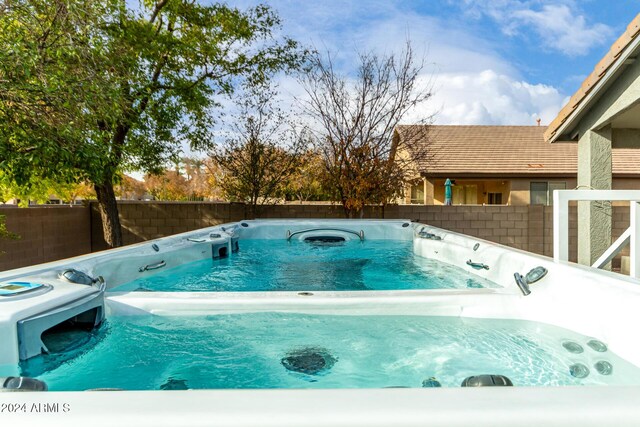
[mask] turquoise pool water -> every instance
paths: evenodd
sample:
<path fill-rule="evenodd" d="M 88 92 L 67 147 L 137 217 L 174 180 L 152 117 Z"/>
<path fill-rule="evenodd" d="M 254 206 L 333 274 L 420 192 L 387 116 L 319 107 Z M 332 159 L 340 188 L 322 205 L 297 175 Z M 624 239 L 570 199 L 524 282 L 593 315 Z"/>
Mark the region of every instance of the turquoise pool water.
<path fill-rule="evenodd" d="M 444 387 L 459 387 L 465 377 L 481 374 L 502 374 L 510 378 L 516 386 L 539 386 L 640 384 L 640 370 L 609 351 L 599 352 L 588 345 L 589 338 L 564 329 L 533 322 L 414 316 L 350 316 L 273 313 L 254 313 L 201 317 L 113 317 L 94 335 L 82 337 L 58 337 L 57 353 L 35 357 L 21 364 L 23 375 L 34 376 L 46 382 L 51 390 L 83 390 L 95 388 L 121 388 L 126 390 L 272 388 L 324 388 L 421 387 L 424 380 L 433 377 Z M 612 366 L 608 375 L 600 374 L 595 366 L 604 362 Z M 581 364 L 589 372 L 585 378 L 576 378 L 576 364 Z"/>
<path fill-rule="evenodd" d="M 430 289 L 499 287 L 494 283 L 483 279 L 455 266 L 413 255 L 412 241 L 373 240 L 351 241 L 336 245 L 313 244 L 297 241 L 275 240 L 240 240 L 240 252 L 223 259 L 206 259 L 155 273 L 112 289 L 118 291 L 314 291 Z"/>

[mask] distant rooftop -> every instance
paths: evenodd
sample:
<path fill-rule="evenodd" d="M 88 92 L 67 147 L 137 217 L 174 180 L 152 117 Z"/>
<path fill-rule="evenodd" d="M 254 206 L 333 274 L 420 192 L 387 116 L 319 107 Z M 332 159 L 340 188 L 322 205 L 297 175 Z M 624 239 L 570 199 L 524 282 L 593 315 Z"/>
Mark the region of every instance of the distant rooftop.
<path fill-rule="evenodd" d="M 432 176 L 462 177 L 467 176 L 492 176 L 496 177 L 519 176 L 577 176 L 577 143 L 573 142 L 550 144 L 543 138 L 547 127 L 541 126 L 508 126 L 432 125 L 419 143 L 427 144 L 431 153 L 430 159 L 418 163 L 418 170 L 422 173 Z M 613 149 L 613 174 L 619 176 L 640 176 L 640 149 Z M 398 131 L 401 136 L 410 126 L 399 126 Z"/>

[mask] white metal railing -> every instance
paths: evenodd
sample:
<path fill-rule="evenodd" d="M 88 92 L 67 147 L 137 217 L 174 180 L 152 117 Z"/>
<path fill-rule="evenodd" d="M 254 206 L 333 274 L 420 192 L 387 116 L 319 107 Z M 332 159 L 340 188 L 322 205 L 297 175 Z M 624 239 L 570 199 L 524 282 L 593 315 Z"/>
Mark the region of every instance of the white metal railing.
<path fill-rule="evenodd" d="M 554 205 L 553 210 L 553 252 L 555 262 L 568 261 L 569 255 L 569 201 L 628 201 L 630 205 L 630 226 L 595 262 L 591 267 L 601 268 L 612 260 L 626 245 L 630 243 L 630 277 L 640 278 L 640 252 L 639 248 L 640 242 L 640 217 L 638 208 L 640 201 L 640 190 L 556 190 L 553 194 Z"/>

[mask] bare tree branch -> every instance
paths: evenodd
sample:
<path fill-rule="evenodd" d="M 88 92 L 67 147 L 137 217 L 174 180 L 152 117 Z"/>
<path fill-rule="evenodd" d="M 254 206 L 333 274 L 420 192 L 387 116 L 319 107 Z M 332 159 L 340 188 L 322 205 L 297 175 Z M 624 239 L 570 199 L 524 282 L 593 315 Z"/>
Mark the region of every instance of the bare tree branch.
<path fill-rule="evenodd" d="M 339 75 L 335 68 L 330 55 L 317 54 L 313 59 L 313 70 L 301 78 L 308 97 L 304 109 L 321 127 L 316 132 L 316 140 L 324 157 L 326 175 L 325 184 L 335 198 L 340 201 L 348 218 L 360 213 L 366 204 L 384 204 L 402 196 L 406 185 L 416 178 L 415 162 L 425 162 L 429 156 L 425 140 L 431 116 L 418 118 L 418 126 L 399 127 L 402 120 L 431 98 L 432 94 L 430 85 L 422 86 L 419 80 L 424 70 L 424 61 L 416 61 L 409 41 L 402 53 L 382 57 L 369 53 L 360 53 L 358 70 L 354 79 Z"/>
<path fill-rule="evenodd" d="M 293 124 L 274 102 L 275 92 L 268 87 L 254 88 L 242 97 L 239 103 L 240 112 L 232 117 L 231 134 L 209 155 L 215 164 L 223 170 L 224 175 L 220 185 L 228 199 L 248 203 L 254 216 L 258 214 L 259 206 L 265 204 L 273 204 L 283 193 L 288 180 L 295 172 L 300 159 L 306 148 L 305 140 L 296 130 Z"/>

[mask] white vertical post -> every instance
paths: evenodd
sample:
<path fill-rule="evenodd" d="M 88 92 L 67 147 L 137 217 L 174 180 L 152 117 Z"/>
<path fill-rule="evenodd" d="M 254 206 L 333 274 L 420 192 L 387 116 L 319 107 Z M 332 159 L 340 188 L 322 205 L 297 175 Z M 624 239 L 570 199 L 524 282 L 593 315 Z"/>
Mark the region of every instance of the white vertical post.
<path fill-rule="evenodd" d="M 564 191 L 562 190 L 557 190 L 553 192 L 553 254 L 555 262 L 564 261 L 568 261 L 569 257 L 569 212 L 568 199 L 563 197 Z"/>
<path fill-rule="evenodd" d="M 631 201 L 630 204 L 630 276 L 636 278 L 640 278 L 640 220 L 639 203 L 635 201 Z"/>

